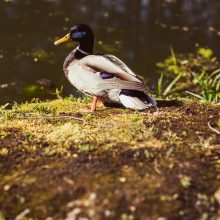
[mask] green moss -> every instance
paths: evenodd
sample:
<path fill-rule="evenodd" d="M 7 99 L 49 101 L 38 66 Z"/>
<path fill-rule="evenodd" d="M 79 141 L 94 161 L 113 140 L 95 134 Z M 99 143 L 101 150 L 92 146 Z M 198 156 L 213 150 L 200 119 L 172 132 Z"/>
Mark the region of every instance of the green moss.
<path fill-rule="evenodd" d="M 88 121 L 94 120 L 96 116 L 92 114 L 87 114 L 89 115 L 86 115 L 85 119 Z"/>
<path fill-rule="evenodd" d="M 37 111 L 39 114 L 40 115 L 42 116 L 50 114 L 54 115 L 56 111 L 56 109 L 54 107 L 42 105 L 43 104 L 37 104 L 33 106 L 33 110 Z"/>

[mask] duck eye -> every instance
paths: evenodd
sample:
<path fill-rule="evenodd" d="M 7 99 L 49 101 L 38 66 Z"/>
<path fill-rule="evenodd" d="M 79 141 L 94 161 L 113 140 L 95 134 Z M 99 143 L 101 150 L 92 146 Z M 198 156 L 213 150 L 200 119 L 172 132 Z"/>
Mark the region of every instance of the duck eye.
<path fill-rule="evenodd" d="M 75 32 L 73 35 L 74 39 L 79 39 L 83 38 L 86 34 L 86 32 Z"/>

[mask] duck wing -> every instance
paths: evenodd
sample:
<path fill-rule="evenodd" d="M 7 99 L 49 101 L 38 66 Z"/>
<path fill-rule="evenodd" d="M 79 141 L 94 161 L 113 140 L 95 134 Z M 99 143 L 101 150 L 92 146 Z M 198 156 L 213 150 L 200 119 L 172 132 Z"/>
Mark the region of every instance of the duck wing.
<path fill-rule="evenodd" d="M 137 78 L 137 76 L 124 62 L 117 57 L 113 55 L 109 54 L 104 54 L 103 57 L 107 58 L 107 59 L 119 67 L 124 71 L 129 74 Z"/>
<path fill-rule="evenodd" d="M 97 71 L 102 72 L 106 72 L 114 74 L 116 77 L 122 80 L 140 82 L 138 83 L 143 83 L 125 63 L 118 58 L 112 55 L 90 55 L 83 58 L 82 62 L 87 66 Z"/>

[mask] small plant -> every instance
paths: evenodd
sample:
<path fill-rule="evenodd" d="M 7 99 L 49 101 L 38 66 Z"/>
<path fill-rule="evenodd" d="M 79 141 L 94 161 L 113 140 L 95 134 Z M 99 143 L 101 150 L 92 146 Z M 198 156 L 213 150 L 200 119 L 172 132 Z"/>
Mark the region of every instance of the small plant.
<path fill-rule="evenodd" d="M 32 134 L 28 134 L 28 140 L 31 141 L 34 139 L 34 135 Z"/>
<path fill-rule="evenodd" d="M 202 100 L 207 101 L 211 103 L 218 103 L 220 100 L 220 68 L 209 75 L 204 71 L 200 74 L 194 73 L 196 72 L 191 72 L 193 77 L 193 81 L 194 85 L 198 85 L 200 88 L 200 89 L 201 92 L 197 93 L 199 94 L 187 91 L 186 92 L 186 93 L 191 95 Z"/>
<path fill-rule="evenodd" d="M 91 102 L 91 98 L 87 96 L 85 96 L 85 98 L 84 96 L 82 100 L 82 98 L 78 98 L 78 101 L 84 103 L 85 104 L 89 104 Z"/>
<path fill-rule="evenodd" d="M 88 121 L 91 121 L 95 119 L 95 115 L 94 115 L 90 113 L 91 114 L 86 115 L 85 119 Z"/>
<path fill-rule="evenodd" d="M 145 157 L 148 159 L 153 159 L 155 157 L 153 153 L 146 149 L 144 152 Z"/>
<path fill-rule="evenodd" d="M 11 133 L 7 132 L 4 131 L 0 133 L 0 137 L 3 139 L 9 136 L 10 134 Z"/>
<path fill-rule="evenodd" d="M 158 81 L 157 90 L 159 96 L 166 96 L 174 91 L 173 88 L 175 85 L 176 87 L 177 82 L 181 79 L 182 75 L 182 74 L 177 75 L 166 87 L 167 88 L 164 88 L 165 84 L 164 86 L 165 83 L 163 83 L 164 78 L 164 74 L 162 73 Z"/>
<path fill-rule="evenodd" d="M 141 116 L 138 114 L 134 114 L 136 115 L 131 115 L 130 118 L 131 122 L 135 122 L 133 123 L 140 121 L 141 120 Z"/>
<path fill-rule="evenodd" d="M 3 110 L 4 110 L 11 104 L 7 103 L 4 105 L 0 106 L 0 111 Z"/>
<path fill-rule="evenodd" d="M 57 87 L 54 93 L 51 94 L 56 95 L 57 99 L 63 99 L 62 92 L 63 94 L 63 87 L 62 85 L 60 89 L 58 88 Z"/>
<path fill-rule="evenodd" d="M 13 115 L 11 111 L 7 111 L 9 112 L 5 112 L 4 115 L 4 121 L 6 122 L 14 117 L 13 116 Z"/>
<path fill-rule="evenodd" d="M 46 106 L 38 104 L 36 105 L 35 106 L 34 104 L 33 109 L 38 112 L 40 116 L 44 116 L 50 114 L 54 115 L 56 111 L 53 107 L 49 106 Z"/>
<path fill-rule="evenodd" d="M 158 78 L 157 87 L 157 92 L 158 96 L 161 96 L 162 94 L 162 86 L 164 74 L 162 72 L 159 79 Z"/>
<path fill-rule="evenodd" d="M 69 101 L 75 101 L 76 99 L 71 93 L 70 95 L 64 98 L 64 100 Z"/>

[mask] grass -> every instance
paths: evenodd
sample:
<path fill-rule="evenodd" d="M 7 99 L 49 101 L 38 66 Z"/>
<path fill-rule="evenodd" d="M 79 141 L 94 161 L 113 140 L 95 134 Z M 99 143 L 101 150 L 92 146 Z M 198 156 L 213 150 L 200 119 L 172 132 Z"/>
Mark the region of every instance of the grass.
<path fill-rule="evenodd" d="M 33 110 L 37 111 L 38 112 L 40 116 L 42 116 L 50 114 L 54 115 L 56 110 L 52 107 L 48 106 L 40 105 L 41 104 L 37 104 L 33 106 Z"/>
<path fill-rule="evenodd" d="M 162 96 L 165 97 L 173 94 L 184 95 L 185 92 L 191 96 L 193 96 L 201 100 L 211 103 L 219 103 L 220 99 L 220 74 L 219 63 L 216 57 L 213 57 L 213 51 L 209 49 L 203 48 L 198 48 L 197 53 L 193 55 L 191 54 L 183 55 L 179 54 L 175 54 L 174 50 L 171 47 L 171 56 L 167 58 L 164 62 L 158 63 L 158 67 L 162 69 L 160 77 L 157 84 L 157 90 L 158 96 Z"/>
<path fill-rule="evenodd" d="M 170 82 L 169 83 L 166 87 L 162 84 L 164 84 L 163 79 L 164 81 L 164 75 L 163 72 L 158 80 L 157 90 L 158 96 L 167 96 L 169 95 L 174 91 L 172 90 L 174 86 L 175 87 L 177 83 L 181 78 L 184 75 L 180 74 L 178 75 Z"/>
<path fill-rule="evenodd" d="M 193 77 L 193 81 L 194 85 L 199 85 L 199 86 L 201 90 L 200 94 L 198 94 L 187 91 L 187 93 L 195 97 L 208 102 L 212 103 L 219 103 L 220 101 L 220 69 L 217 69 L 217 70 L 210 74 L 210 75 L 206 72 L 204 71 L 200 74 L 194 73 L 196 72 L 191 72 Z"/>
<path fill-rule="evenodd" d="M 1 189 L 0 202 L 0 219 L 14 219 L 23 215 L 23 219 L 76 219 L 80 217 L 86 219 L 157 219 L 161 218 L 170 219 L 206 219 L 216 219 L 220 216 L 219 209 L 220 184 L 219 179 L 220 174 L 219 163 L 219 135 L 210 129 L 207 124 L 211 123 L 214 128 L 219 129 L 217 123 L 219 119 L 220 105 L 203 104 L 183 98 L 178 105 L 174 104 L 166 108 L 166 103 L 156 108 L 151 108 L 143 112 L 139 112 L 127 109 L 115 108 L 99 109 L 94 114 L 86 113 L 82 110 L 87 107 L 88 99 L 83 100 L 67 98 L 44 102 L 8 105 L 0 109 L 0 185 Z M 63 118 L 63 116 L 72 116 L 72 118 Z M 7 119 L 5 115 L 10 115 Z"/>

